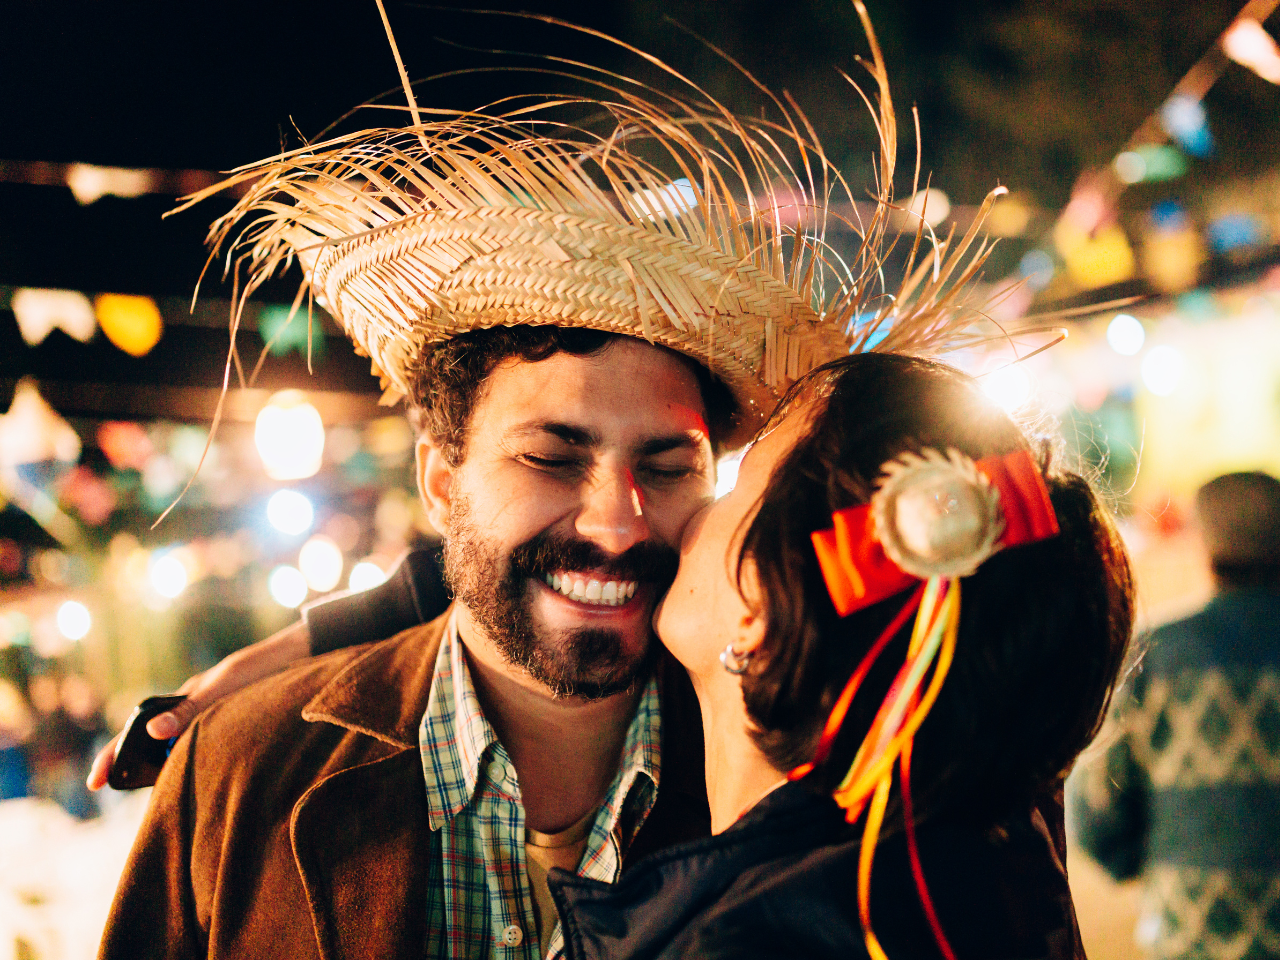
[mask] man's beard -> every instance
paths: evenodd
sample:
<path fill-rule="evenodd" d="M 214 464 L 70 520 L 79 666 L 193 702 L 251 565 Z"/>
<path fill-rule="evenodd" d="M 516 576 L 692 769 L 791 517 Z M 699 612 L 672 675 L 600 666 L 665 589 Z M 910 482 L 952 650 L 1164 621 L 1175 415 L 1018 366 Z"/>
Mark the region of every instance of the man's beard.
<path fill-rule="evenodd" d="M 555 697 L 579 697 L 593 701 L 625 691 L 649 674 L 657 650 L 650 641 L 638 653 L 627 654 L 623 635 L 611 629 L 591 628 L 567 631 L 553 637 L 532 622 L 532 581 L 545 582 L 546 573 L 589 569 L 601 571 L 601 579 L 632 580 L 656 586 L 660 595 L 672 584 L 678 564 L 678 553 L 672 547 L 644 541 L 613 558 L 589 542 L 556 537 L 545 531 L 511 550 L 505 559 L 471 521 L 469 501 L 455 493 L 444 549 L 445 576 L 455 598 L 464 605 L 509 663 L 525 669 L 531 677 L 547 686 Z"/>

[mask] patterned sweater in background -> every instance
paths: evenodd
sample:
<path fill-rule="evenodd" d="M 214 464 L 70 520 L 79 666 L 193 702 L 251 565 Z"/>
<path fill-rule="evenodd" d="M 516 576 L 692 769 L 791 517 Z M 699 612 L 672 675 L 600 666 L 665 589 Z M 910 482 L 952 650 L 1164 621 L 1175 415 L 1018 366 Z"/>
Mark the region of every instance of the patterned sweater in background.
<path fill-rule="evenodd" d="M 1280 590 L 1239 590 L 1220 594 L 1196 614 L 1152 631 L 1130 692 L 1121 694 L 1117 706 L 1118 730 L 1104 754 L 1082 763 L 1072 778 L 1069 817 L 1081 846 L 1119 880 L 1142 876 L 1145 902 L 1136 938 L 1156 958 L 1231 960 L 1280 957 Z"/>

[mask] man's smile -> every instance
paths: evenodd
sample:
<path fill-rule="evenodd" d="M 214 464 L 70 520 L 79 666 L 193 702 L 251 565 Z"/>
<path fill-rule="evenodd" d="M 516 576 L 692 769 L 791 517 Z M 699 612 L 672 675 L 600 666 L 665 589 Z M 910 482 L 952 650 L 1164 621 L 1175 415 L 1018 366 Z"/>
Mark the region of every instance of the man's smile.
<path fill-rule="evenodd" d="M 571 600 L 584 604 L 616 607 L 625 605 L 634 597 L 639 583 L 633 580 L 603 579 L 588 572 L 564 571 L 544 574 L 544 582 L 554 591 Z"/>

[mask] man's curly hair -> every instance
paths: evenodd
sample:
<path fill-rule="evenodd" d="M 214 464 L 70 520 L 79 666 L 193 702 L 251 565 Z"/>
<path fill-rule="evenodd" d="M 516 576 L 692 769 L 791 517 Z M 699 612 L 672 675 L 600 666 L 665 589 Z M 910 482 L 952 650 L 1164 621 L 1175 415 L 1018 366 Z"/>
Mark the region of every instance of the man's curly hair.
<path fill-rule="evenodd" d="M 561 352 L 588 357 L 606 349 L 623 334 L 588 329 L 547 326 L 506 326 L 470 331 L 425 348 L 410 374 L 409 416 L 416 430 L 430 438 L 440 449 L 447 463 L 455 467 L 465 460 L 467 432 L 482 385 L 499 363 L 514 356 L 526 362 L 539 362 Z M 717 456 L 738 415 L 738 406 L 727 387 L 704 366 L 671 350 L 694 373 L 706 410 L 708 428 L 713 449 Z"/>

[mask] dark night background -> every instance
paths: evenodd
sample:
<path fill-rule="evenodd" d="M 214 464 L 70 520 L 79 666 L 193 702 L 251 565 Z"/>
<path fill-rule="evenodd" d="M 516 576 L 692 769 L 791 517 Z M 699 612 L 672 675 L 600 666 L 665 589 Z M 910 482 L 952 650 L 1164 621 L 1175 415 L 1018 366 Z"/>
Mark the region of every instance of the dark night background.
<path fill-rule="evenodd" d="M 399 105 L 398 77 L 373 0 L 175 3 L 9 0 L 0 19 L 5 42 L 0 60 L 0 172 L 20 161 L 82 162 L 109 166 L 224 170 L 317 135 L 351 108 L 384 92 Z M 1005 184 L 1051 215 L 1063 206 L 1080 171 L 1107 162 L 1238 13 L 1242 1 L 993 0 L 965 3 L 869 0 L 888 64 L 901 130 L 898 192 L 907 191 L 915 149 L 909 107 L 921 112 L 924 172 L 958 204 L 975 204 L 995 184 Z M 780 3 L 757 0 L 635 0 L 588 3 L 560 2 L 488 4 L 507 11 L 531 10 L 605 32 L 662 57 L 739 111 L 758 110 L 761 94 L 707 46 L 716 44 L 774 91 L 791 91 L 856 187 L 870 182 L 873 133 L 866 110 L 835 69 L 861 75 L 855 57 L 868 49 L 853 7 L 845 0 Z M 162 222 L 171 196 L 106 197 L 82 208 L 64 187 L 0 182 L 0 284 L 189 297 L 202 263 L 204 227 L 224 208 L 217 202 Z M 536 62 L 500 52 L 565 55 L 662 83 L 641 61 L 606 43 L 528 19 L 389 0 L 387 9 L 411 75 L 416 78 L 472 67 Z M 172 319 L 158 356 L 135 362 L 107 349 L 71 348 L 60 332 L 30 352 L 19 341 L 11 314 L 0 314 L 0 375 L 9 385 L 23 372 L 124 381 L 163 380 L 163 370 L 184 365 L 183 379 L 213 385 L 220 381 L 220 334 L 208 327 L 179 330 Z M 1220 149 L 1173 186 L 1184 196 L 1273 167 L 1280 158 L 1280 89 L 1232 64 L 1206 100 Z M 423 104 L 473 105 L 544 82 L 506 71 L 466 75 L 419 88 Z M 336 345 L 335 364 L 347 364 L 332 385 L 366 392 L 375 386 Z M 1032 239 L 1007 242 L 991 264 L 996 273 L 1009 270 Z M 1142 186 L 1128 191 L 1123 202 L 1140 209 L 1154 201 L 1153 188 Z M 281 381 L 298 373 L 288 365 L 275 371 Z M 228 295 L 211 284 L 206 295 Z"/>

